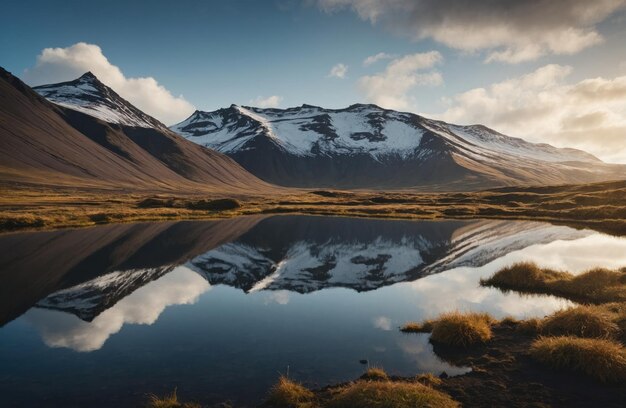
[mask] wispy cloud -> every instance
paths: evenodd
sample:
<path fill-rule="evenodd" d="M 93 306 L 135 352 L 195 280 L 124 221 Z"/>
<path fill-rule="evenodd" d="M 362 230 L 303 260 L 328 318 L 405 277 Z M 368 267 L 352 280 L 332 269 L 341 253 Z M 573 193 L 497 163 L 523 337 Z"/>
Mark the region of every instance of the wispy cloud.
<path fill-rule="evenodd" d="M 279 107 L 282 102 L 283 96 L 273 95 L 268 97 L 264 97 L 260 96 L 254 99 L 252 99 L 248 102 L 253 106 L 263 108 L 275 108 Z"/>
<path fill-rule="evenodd" d="M 328 75 L 328 77 L 333 77 L 343 79 L 345 78 L 348 70 L 348 66 L 342 63 L 338 63 L 332 67 Z"/>
<path fill-rule="evenodd" d="M 382 52 L 379 53 L 374 55 L 369 56 L 363 61 L 363 65 L 367 67 L 379 61 L 394 58 L 394 56 L 390 54 Z"/>
<path fill-rule="evenodd" d="M 45 48 L 37 58 L 36 66 L 25 71 L 23 80 L 32 85 L 38 85 L 72 80 L 89 71 L 96 75 L 99 79 L 137 107 L 167 124 L 175 123 L 189 116 L 196 108 L 181 95 L 177 97 L 151 77 L 130 78 L 125 76 L 119 67 L 111 64 L 97 45 L 81 42 L 65 48 Z"/>

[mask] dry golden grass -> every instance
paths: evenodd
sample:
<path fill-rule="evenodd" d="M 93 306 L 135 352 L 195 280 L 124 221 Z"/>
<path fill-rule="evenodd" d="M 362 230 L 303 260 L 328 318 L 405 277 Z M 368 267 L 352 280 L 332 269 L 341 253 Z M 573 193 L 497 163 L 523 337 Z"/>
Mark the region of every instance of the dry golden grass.
<path fill-rule="evenodd" d="M 610 302 L 626 302 L 626 270 L 611 270 L 600 268 L 596 268 L 576 276 L 566 272 L 539 268 L 535 263 L 518 263 L 502 269 L 488 279 L 481 279 L 481 286 L 492 286 L 504 290 L 512 290 L 529 293 L 550 294 L 578 301 L 600 304 Z"/>
<path fill-rule="evenodd" d="M 433 320 L 426 320 L 422 322 L 409 322 L 403 325 L 399 330 L 406 333 L 430 333 L 433 328 Z"/>
<path fill-rule="evenodd" d="M 542 337 L 533 342 L 530 352 L 531 356 L 538 361 L 554 368 L 579 372 L 604 382 L 617 382 L 626 381 L 626 348 L 620 343 L 606 339 L 595 339 L 561 336 L 559 337 Z"/>
<path fill-rule="evenodd" d="M 517 331 L 528 334 L 532 334 L 539 333 L 543 324 L 543 320 L 538 318 L 531 318 L 520 321 L 516 327 Z"/>
<path fill-rule="evenodd" d="M 258 193 L 246 194 L 182 192 L 178 194 L 140 191 L 122 191 L 95 189 L 71 189 L 67 187 L 36 187 L 25 185 L 0 185 L 0 230 L 34 229 L 92 225 L 99 223 L 185 219 L 202 219 L 256 214 L 295 213 L 317 215 L 411 219 L 464 218 L 528 219 L 567 223 L 569 225 L 590 227 L 602 231 L 620 235 L 626 234 L 626 182 L 547 187 L 512 188 L 468 193 L 429 193 L 414 191 L 395 191 L 382 193 L 374 191 L 311 191 L 300 189 L 284 189 L 264 195 Z"/>
<path fill-rule="evenodd" d="M 442 315 L 434 322 L 431 337 L 431 341 L 453 346 L 465 347 L 479 343 L 483 343 L 491 339 L 492 335 L 491 326 L 494 322 L 494 319 L 486 313 L 469 313 L 451 312 Z"/>
<path fill-rule="evenodd" d="M 177 393 L 175 388 L 172 394 L 161 397 L 154 395 L 149 396 L 148 408 L 200 408 L 200 404 L 190 403 L 182 403 L 178 401 Z"/>
<path fill-rule="evenodd" d="M 614 338 L 620 335 L 620 328 L 615 322 L 619 315 L 611 312 L 604 307 L 600 306 L 578 306 L 559 311 L 543 319 L 541 326 L 541 333 L 548 335 L 569 335 L 581 337 L 598 338 Z"/>
<path fill-rule="evenodd" d="M 361 377 L 361 379 L 371 381 L 385 381 L 389 379 L 389 377 L 385 371 L 381 368 L 374 367 L 370 367 Z"/>
<path fill-rule="evenodd" d="M 475 313 L 473 312 L 463 313 L 456 311 L 443 314 L 437 318 L 432 320 L 428 320 L 423 323 L 408 323 L 400 329 L 405 332 L 431 332 L 431 341 L 457 347 L 467 347 L 471 345 L 488 341 L 492 336 L 491 326 L 496 322 L 491 316 L 485 313 Z"/>
<path fill-rule="evenodd" d="M 314 405 L 315 394 L 304 386 L 284 376 L 281 376 L 276 384 L 271 389 L 267 400 L 267 404 L 272 407 L 281 408 L 306 408 L 313 407 Z"/>
<path fill-rule="evenodd" d="M 452 408 L 460 406 L 450 396 L 418 382 L 365 381 L 358 381 L 337 390 L 325 406 L 329 408 L 424 408 Z"/>
<path fill-rule="evenodd" d="M 435 386 L 439 385 L 443 382 L 441 378 L 436 376 L 431 373 L 427 373 L 425 374 L 421 374 L 415 377 L 416 380 L 421 383 L 428 386 Z"/>

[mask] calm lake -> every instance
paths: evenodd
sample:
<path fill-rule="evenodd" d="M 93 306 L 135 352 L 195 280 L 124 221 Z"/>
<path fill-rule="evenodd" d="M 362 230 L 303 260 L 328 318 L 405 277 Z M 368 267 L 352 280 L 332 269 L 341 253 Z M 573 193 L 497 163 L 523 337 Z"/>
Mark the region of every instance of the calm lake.
<path fill-rule="evenodd" d="M 539 265 L 581 272 L 594 266 L 619 267 L 626 265 L 626 240 L 594 232 L 537 222 L 481 220 L 461 221 L 397 221 L 301 216 L 271 216 L 200 222 L 177 222 L 112 225 L 86 229 L 0 235 L 0 392 L 3 407 L 59 406 L 120 407 L 141 405 L 149 393 L 167 394 L 177 387 L 179 398 L 210 404 L 230 400 L 238 406 L 254 406 L 283 372 L 313 388 L 354 379 L 368 367 L 359 360 L 384 368 L 389 374 L 409 376 L 424 372 L 460 375 L 469 369 L 450 365 L 434 355 L 427 334 L 401 334 L 397 328 L 407 321 L 424 319 L 452 310 L 487 311 L 497 317 L 541 317 L 571 303 L 551 296 L 523 296 L 480 287 L 477 281 L 516 261 L 536 261 Z"/>

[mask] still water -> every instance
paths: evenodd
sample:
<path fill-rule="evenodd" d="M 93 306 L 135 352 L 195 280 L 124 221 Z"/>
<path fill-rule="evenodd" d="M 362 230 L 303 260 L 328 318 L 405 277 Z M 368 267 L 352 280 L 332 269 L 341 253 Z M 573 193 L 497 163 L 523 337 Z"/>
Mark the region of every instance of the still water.
<path fill-rule="evenodd" d="M 239 406 L 254 406 L 282 372 L 314 388 L 357 378 L 367 367 L 359 362 L 364 359 L 392 374 L 408 376 L 426 372 L 460 375 L 469 370 L 443 362 L 433 353 L 426 334 L 401 334 L 397 327 L 407 321 L 428 318 L 450 310 L 487 311 L 495 316 L 540 317 L 571 303 L 551 296 L 523 296 L 478 286 L 479 279 L 517 261 L 534 261 L 541 265 L 577 272 L 596 266 L 619 267 L 626 265 L 626 239 L 539 222 L 479 220 L 463 221 L 397 221 L 299 216 L 272 216 L 205 222 L 178 222 L 113 225 L 87 229 L 0 235 L 0 390 L 5 406 L 64 406 L 117 407 L 141 405 L 149 393 L 164 394 L 177 388 L 180 398 L 210 404 L 229 400 Z"/>

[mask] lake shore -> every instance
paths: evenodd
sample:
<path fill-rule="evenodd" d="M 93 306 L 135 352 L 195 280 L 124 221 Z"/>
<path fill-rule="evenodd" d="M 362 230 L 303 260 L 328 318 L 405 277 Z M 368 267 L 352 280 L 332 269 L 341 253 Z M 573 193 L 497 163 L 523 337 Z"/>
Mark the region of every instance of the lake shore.
<path fill-rule="evenodd" d="M 592 229 L 616 235 L 626 235 L 626 181 L 605 183 L 544 187 L 504 188 L 479 192 L 457 193 L 426 193 L 410 191 L 381 192 L 377 191 L 287 190 L 272 196 L 213 194 L 136 192 L 45 188 L 21 185 L 3 186 L 0 198 L 0 231 L 37 230 L 89 226 L 112 223 L 173 220 L 201 220 L 263 214 L 298 214 L 399 219 L 474 219 L 478 218 L 545 221 Z M 216 200 L 230 200 L 236 204 L 225 208 L 212 206 Z"/>
<path fill-rule="evenodd" d="M 374 406 L 388 408 L 404 408 L 422 406 L 447 408 L 460 406 L 483 407 L 501 406 L 514 407 L 621 407 L 626 399 L 626 388 L 622 385 L 626 375 L 626 268 L 615 270 L 595 268 L 577 275 L 566 272 L 540 268 L 533 263 L 519 263 L 499 270 L 489 279 L 480 281 L 480 285 L 525 293 L 542 293 L 580 300 L 579 304 L 539 319 L 519 320 L 510 317 L 498 320 L 485 313 L 451 311 L 436 318 L 422 322 L 410 322 L 399 329 L 409 337 L 420 333 L 431 333 L 430 340 L 438 357 L 455 366 L 471 367 L 470 373 L 451 377 L 444 373 L 437 377 L 431 374 L 421 374 L 411 377 L 395 377 L 387 374 L 382 367 L 369 367 L 360 378 L 353 381 L 312 390 L 282 375 L 261 406 L 269 408 L 296 408 Z M 163 406 L 164 400 L 154 397 L 150 407 L 194 407 L 180 402 L 175 397 Z M 581 292 L 588 296 L 582 301 Z"/>

